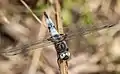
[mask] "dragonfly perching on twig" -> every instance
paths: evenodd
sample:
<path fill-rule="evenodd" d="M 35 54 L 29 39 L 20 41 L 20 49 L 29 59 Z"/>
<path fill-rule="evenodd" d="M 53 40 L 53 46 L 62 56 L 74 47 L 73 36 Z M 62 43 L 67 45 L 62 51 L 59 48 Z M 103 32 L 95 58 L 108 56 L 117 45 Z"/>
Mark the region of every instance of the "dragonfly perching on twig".
<path fill-rule="evenodd" d="M 46 24 L 48 25 L 48 29 L 51 36 L 49 39 L 52 43 L 53 42 L 54 45 L 57 53 L 58 59 L 65 60 L 69 59 L 70 58 L 70 54 L 68 46 L 65 40 L 66 36 L 65 38 L 65 35 L 61 34 L 59 34 L 53 22 L 46 12 L 44 12 L 44 14 L 46 18 Z"/>
<path fill-rule="evenodd" d="M 28 44 L 26 44 L 21 47 L 16 47 L 12 48 L 2 51 L 0 51 L 0 53 L 1 53 L 11 56 L 23 53 L 23 52 L 27 52 L 31 50 L 34 50 L 39 48 L 43 48 L 48 46 L 53 45 L 53 43 L 47 39 L 42 40 L 44 41 L 39 40 Z M 66 39 L 64 40 L 70 40 L 75 38 L 80 35 L 83 35 L 88 34 L 94 31 L 103 29 L 104 28 L 108 28 L 113 26 L 116 24 L 110 24 L 112 25 L 108 24 L 107 25 L 103 25 L 98 27 L 94 27 L 94 26 L 91 28 L 87 28 L 83 27 L 79 28 L 79 31 L 76 31 L 72 33 L 70 31 L 70 34 L 68 33 L 65 34 Z"/>

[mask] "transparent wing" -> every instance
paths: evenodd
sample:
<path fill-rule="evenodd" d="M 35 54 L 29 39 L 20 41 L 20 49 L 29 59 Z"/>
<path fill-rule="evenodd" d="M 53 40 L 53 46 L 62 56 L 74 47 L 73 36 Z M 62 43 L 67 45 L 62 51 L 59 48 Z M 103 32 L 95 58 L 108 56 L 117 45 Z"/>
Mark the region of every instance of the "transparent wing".
<path fill-rule="evenodd" d="M 0 52 L 1 53 L 3 53 L 7 55 L 13 55 L 20 54 L 24 52 L 29 52 L 27 51 L 34 50 L 39 48 L 43 48 L 49 46 L 53 44 L 52 42 L 47 40 L 48 39 L 46 39 L 42 41 L 40 40 L 39 40 L 30 44 L 26 44 L 21 47 L 17 48 L 19 47 L 11 48 L 10 49 Z M 78 36 L 88 34 L 94 31 L 99 30 L 104 28 L 108 28 L 114 26 L 114 24 L 110 25 L 105 25 L 97 27 L 88 28 L 84 28 L 84 27 L 77 29 L 79 30 L 74 30 L 72 34 L 72 32 L 65 33 L 67 34 L 67 36 L 66 40 L 70 40 L 76 38 Z"/>
<path fill-rule="evenodd" d="M 20 54 L 24 52 L 28 52 L 30 50 L 34 50 L 38 48 L 42 48 L 46 46 L 47 45 L 51 45 L 53 43 L 51 42 L 46 39 L 42 41 L 40 40 L 38 40 L 38 41 L 27 44 L 23 45 L 20 47 L 9 48 L 9 49 L 2 51 L 0 53 L 5 54 L 11 56 L 9 55 L 13 56 L 12 55 Z"/>

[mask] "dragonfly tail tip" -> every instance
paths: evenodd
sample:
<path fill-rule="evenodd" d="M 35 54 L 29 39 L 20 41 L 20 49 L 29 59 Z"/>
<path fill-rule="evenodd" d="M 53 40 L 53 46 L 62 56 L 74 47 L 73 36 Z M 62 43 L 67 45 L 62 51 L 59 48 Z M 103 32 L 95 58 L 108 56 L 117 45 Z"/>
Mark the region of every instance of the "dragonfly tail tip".
<path fill-rule="evenodd" d="M 46 12 L 44 10 L 44 14 L 47 19 L 48 17 L 48 16 Z"/>

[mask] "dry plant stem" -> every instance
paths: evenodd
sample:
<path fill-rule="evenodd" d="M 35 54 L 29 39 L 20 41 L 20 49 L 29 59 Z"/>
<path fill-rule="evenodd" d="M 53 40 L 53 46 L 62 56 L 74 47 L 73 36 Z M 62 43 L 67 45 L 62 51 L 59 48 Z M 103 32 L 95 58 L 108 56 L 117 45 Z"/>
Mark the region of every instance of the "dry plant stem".
<path fill-rule="evenodd" d="M 64 33 L 63 30 L 62 22 L 61 21 L 59 13 L 60 13 L 60 5 L 58 0 L 55 0 L 55 8 L 56 14 L 55 15 L 56 19 L 56 23 L 57 27 L 59 33 L 62 34 Z M 62 60 L 58 59 L 58 64 L 60 69 L 60 73 L 63 74 L 68 74 L 68 64 L 67 60 Z"/>
<path fill-rule="evenodd" d="M 6 16 L 5 17 L 4 12 L 3 14 L 1 11 L 0 16 L 2 19 L 0 19 L 0 23 L 5 24 L 10 24 L 10 22 Z"/>
<path fill-rule="evenodd" d="M 33 54 L 33 58 L 29 69 L 28 72 L 28 74 L 36 74 L 36 72 L 39 62 L 40 54 L 42 50 L 35 50 Z M 39 24 L 43 24 L 41 26 L 40 32 L 38 36 L 38 37 L 41 36 L 42 37 L 41 40 L 42 41 L 45 35 L 44 33 L 45 33 L 46 29 L 45 30 L 46 26 L 45 28 L 45 23 L 43 23 L 41 22 L 39 18 L 35 15 L 27 4 L 22 0 L 20 0 L 23 5 L 28 9 L 33 16 L 39 23 Z M 43 17 L 43 22 L 44 22 L 44 15 Z M 44 26 L 44 30 L 43 27 L 42 26 Z M 41 49 L 42 49 L 42 48 L 41 47 Z M 44 31 L 44 32 L 43 32 L 43 31 Z"/>
<path fill-rule="evenodd" d="M 32 61 L 28 71 L 28 74 L 36 74 L 37 66 L 38 68 L 39 59 L 41 51 L 42 50 L 36 50 L 35 52 L 34 50 Z M 41 49 L 42 49 L 42 48 L 41 47 Z"/>
<path fill-rule="evenodd" d="M 58 63 L 60 71 L 60 74 L 68 74 L 68 64 L 67 60 L 62 60 L 58 59 Z"/>
<path fill-rule="evenodd" d="M 60 15 L 59 13 L 61 12 L 60 9 L 60 7 L 59 0 L 55 0 L 55 12 L 56 10 L 55 14 L 56 12 L 55 16 L 56 20 L 56 25 L 59 33 L 63 34 L 64 33 L 63 28 L 63 27 Z"/>
<path fill-rule="evenodd" d="M 111 64 L 107 64 L 106 68 L 103 67 L 103 65 L 98 65 L 90 63 L 84 63 L 86 64 L 81 64 L 76 66 L 68 71 L 70 72 L 68 73 L 75 74 L 86 73 L 84 74 L 89 73 L 96 73 L 105 71 L 110 72 L 114 72 L 112 71 L 116 72 L 120 72 L 120 64 L 114 65 L 116 64 L 109 63 Z"/>
<path fill-rule="evenodd" d="M 39 59 L 41 51 L 42 50 L 35 50 L 33 54 L 33 56 L 31 64 L 28 71 L 28 74 L 36 74 L 37 66 L 38 68 Z M 22 2 L 20 3 L 24 3 L 23 4 L 32 14 L 41 25 L 42 23 L 39 19 L 32 11 L 26 3 L 22 0 L 19 0 Z M 40 32 L 41 32 L 41 31 L 40 30 Z M 42 40 L 42 39 L 41 38 L 41 40 Z"/>
<path fill-rule="evenodd" d="M 42 70 L 43 68 L 44 73 L 47 74 L 55 74 L 55 73 L 52 68 L 45 64 L 40 61 L 39 60 L 39 65 Z"/>
<path fill-rule="evenodd" d="M 44 27 L 46 27 L 42 22 L 41 20 L 40 22 L 40 20 L 33 12 L 27 4 L 22 0 L 20 0 L 21 2 L 28 10 L 33 16 L 40 24 L 44 25 Z"/>
<path fill-rule="evenodd" d="M 39 50 L 35 50 L 33 54 L 33 57 L 32 62 L 29 69 L 28 74 L 36 74 L 36 71 L 38 67 L 39 63 L 39 59 L 41 54 L 40 54 L 42 50 L 41 49 L 43 48 L 39 48 Z M 40 32 L 38 36 L 40 40 L 41 38 L 41 41 L 44 39 L 46 31 L 47 31 L 45 27 L 44 28 L 42 24 L 40 30 Z M 43 17 L 43 23 L 44 21 L 44 15 Z"/>

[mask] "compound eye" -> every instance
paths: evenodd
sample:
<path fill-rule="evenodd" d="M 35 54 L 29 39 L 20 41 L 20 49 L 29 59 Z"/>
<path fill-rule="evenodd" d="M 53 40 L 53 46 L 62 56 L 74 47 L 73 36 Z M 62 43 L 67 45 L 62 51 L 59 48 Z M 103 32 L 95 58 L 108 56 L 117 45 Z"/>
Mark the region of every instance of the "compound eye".
<path fill-rule="evenodd" d="M 66 52 L 65 55 L 70 56 L 70 52 Z"/>
<path fill-rule="evenodd" d="M 60 54 L 60 59 L 66 60 L 70 58 L 70 52 L 67 51 Z"/>
<path fill-rule="evenodd" d="M 67 54 L 61 53 L 60 56 L 61 59 L 63 59 L 66 55 Z"/>

